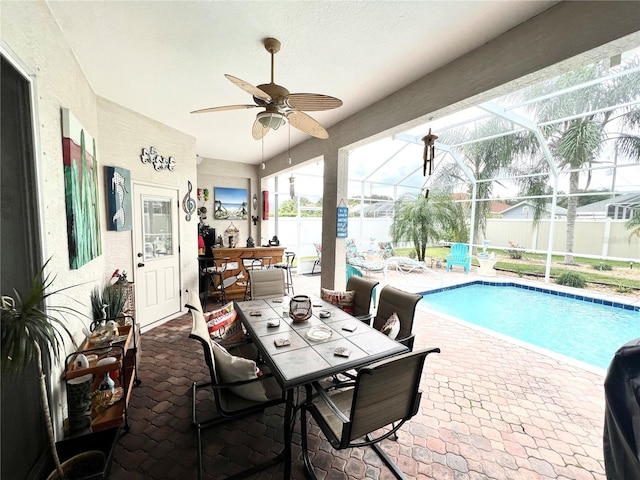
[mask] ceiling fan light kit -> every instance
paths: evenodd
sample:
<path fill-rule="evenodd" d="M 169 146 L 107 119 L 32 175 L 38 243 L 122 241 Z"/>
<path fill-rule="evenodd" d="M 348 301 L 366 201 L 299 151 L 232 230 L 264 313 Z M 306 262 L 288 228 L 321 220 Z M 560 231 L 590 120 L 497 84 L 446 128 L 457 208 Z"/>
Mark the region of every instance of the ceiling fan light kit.
<path fill-rule="evenodd" d="M 207 108 L 196 110 L 190 113 L 204 113 L 261 107 L 266 109 L 257 115 L 252 128 L 253 139 L 260 140 L 271 130 L 276 130 L 288 121 L 290 125 L 316 138 L 326 139 L 329 135 L 322 125 L 303 111 L 321 111 L 333 109 L 342 106 L 342 101 L 334 97 L 322 94 L 306 93 L 291 93 L 284 87 L 274 82 L 274 55 L 280 50 L 281 44 L 276 38 L 266 38 L 263 42 L 265 48 L 271 56 L 271 82 L 255 86 L 235 76 L 225 74 L 226 78 L 239 88 L 252 95 L 255 105 L 233 105 Z"/>
<path fill-rule="evenodd" d="M 276 130 L 281 126 L 285 124 L 286 120 L 284 115 L 278 112 L 262 112 L 257 115 L 256 119 L 264 128 Z"/>

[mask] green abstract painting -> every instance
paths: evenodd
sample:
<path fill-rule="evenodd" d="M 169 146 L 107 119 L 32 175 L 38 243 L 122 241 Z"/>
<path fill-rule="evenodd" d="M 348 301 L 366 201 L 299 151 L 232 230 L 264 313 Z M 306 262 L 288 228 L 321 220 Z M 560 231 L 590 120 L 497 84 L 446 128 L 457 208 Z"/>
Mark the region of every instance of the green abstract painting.
<path fill-rule="evenodd" d="M 98 190 L 96 148 L 96 141 L 83 127 L 75 116 L 68 109 L 62 108 L 62 135 L 67 227 L 69 259 L 70 270 L 78 269 L 98 256 L 102 255 L 98 199 Z"/>

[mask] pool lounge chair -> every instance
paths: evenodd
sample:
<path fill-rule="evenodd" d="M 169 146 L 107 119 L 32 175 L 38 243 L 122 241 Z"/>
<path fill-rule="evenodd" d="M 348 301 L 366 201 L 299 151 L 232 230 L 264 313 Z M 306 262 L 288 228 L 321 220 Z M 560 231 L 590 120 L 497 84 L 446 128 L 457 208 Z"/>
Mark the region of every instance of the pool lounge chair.
<path fill-rule="evenodd" d="M 393 268 L 403 273 L 408 273 L 416 271 L 427 272 L 431 272 L 424 262 L 421 262 L 412 258 L 403 256 L 397 256 L 393 247 L 390 242 L 379 242 L 380 256 L 384 260 L 386 269 Z"/>
<path fill-rule="evenodd" d="M 347 264 L 357 267 L 364 271 L 365 274 L 369 275 L 373 272 L 386 272 L 385 265 L 383 261 L 368 260 L 361 254 L 359 252 L 355 240 L 349 238 L 346 242 L 346 258 Z"/>

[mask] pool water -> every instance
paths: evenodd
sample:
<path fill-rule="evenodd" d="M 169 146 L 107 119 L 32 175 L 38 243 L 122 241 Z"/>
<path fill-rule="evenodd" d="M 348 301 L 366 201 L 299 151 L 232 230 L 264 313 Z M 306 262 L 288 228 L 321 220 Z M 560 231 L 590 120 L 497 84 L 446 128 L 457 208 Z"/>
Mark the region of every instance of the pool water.
<path fill-rule="evenodd" d="M 602 301 L 586 297 L 570 298 L 574 296 L 543 289 L 528 289 L 522 286 L 479 283 L 472 283 L 455 288 L 450 288 L 424 294 L 421 304 L 440 312 L 528 343 L 578 360 L 602 369 L 606 369 L 618 348 L 630 340 L 640 337 L 640 308 L 611 302 L 597 303 Z"/>

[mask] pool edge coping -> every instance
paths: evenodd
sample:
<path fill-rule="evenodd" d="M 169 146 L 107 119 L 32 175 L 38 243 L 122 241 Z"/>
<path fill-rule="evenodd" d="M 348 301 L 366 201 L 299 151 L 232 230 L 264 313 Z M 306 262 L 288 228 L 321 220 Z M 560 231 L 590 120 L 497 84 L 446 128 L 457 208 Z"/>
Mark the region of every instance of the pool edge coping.
<path fill-rule="evenodd" d="M 561 297 L 571 298 L 576 300 L 638 312 L 640 312 L 640 305 L 636 304 L 637 300 L 629 303 L 621 301 L 621 297 L 615 297 L 615 300 L 611 295 L 594 293 L 587 295 L 580 289 L 574 289 L 559 285 L 555 286 L 557 290 L 550 288 L 550 286 L 542 287 L 536 285 L 518 281 L 511 280 L 505 281 L 494 281 L 476 279 L 464 282 L 423 291 L 418 293 L 423 296 L 440 292 L 464 287 L 472 285 L 484 285 L 502 287 L 515 287 Z"/>
<path fill-rule="evenodd" d="M 423 298 L 428 295 L 473 285 L 486 285 L 500 287 L 514 287 L 562 297 L 570 298 L 581 301 L 633 311 L 640 313 L 640 305 L 612 300 L 610 295 L 597 295 L 591 296 L 583 295 L 579 289 L 572 289 L 577 291 L 571 291 L 570 287 L 556 290 L 546 287 L 541 287 L 517 281 L 509 280 L 501 281 L 476 279 L 446 286 L 436 288 L 422 292 L 418 292 Z M 592 373 L 605 377 L 607 370 L 553 351 L 515 338 L 439 311 L 429 307 L 419 301 L 418 305 L 421 310 L 430 312 L 446 320 L 452 321 L 510 343 L 527 349 Z M 565 287 L 560 285 L 556 287 Z"/>

